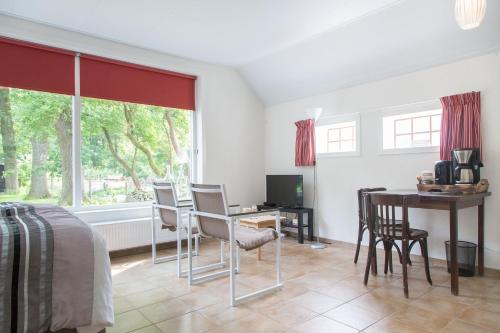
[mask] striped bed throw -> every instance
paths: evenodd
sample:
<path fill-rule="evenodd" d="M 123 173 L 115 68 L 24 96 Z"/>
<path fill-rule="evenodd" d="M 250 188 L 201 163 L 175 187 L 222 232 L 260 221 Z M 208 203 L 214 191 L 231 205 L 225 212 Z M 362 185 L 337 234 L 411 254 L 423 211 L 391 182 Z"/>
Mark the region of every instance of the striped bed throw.
<path fill-rule="evenodd" d="M 48 331 L 50 326 L 51 310 L 53 251 L 53 231 L 50 224 L 41 216 L 36 213 L 33 206 L 19 203 L 0 203 L 0 332 L 33 332 L 41 330 Z"/>
<path fill-rule="evenodd" d="M 113 316 L 110 262 L 105 242 L 90 226 L 65 209 L 54 205 L 1 202 L 0 207 L 0 333 L 43 333 L 65 329 L 77 329 L 79 333 L 96 333 L 113 324 Z"/>

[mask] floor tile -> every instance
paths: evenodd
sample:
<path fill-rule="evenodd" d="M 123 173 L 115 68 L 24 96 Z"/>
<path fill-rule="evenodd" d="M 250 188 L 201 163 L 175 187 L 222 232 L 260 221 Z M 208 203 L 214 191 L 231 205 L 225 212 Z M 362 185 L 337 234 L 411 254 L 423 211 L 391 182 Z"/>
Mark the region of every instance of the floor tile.
<path fill-rule="evenodd" d="M 270 332 L 277 333 L 284 332 L 287 328 L 283 326 L 277 322 L 263 315 L 255 313 L 253 313 L 248 316 L 238 320 L 229 323 L 225 325 L 216 327 L 210 330 L 209 332 L 218 333 L 241 333 L 245 332 L 252 333 L 266 333 Z"/>
<path fill-rule="evenodd" d="M 116 297 L 118 298 L 114 298 L 113 301 L 114 311 L 115 315 L 135 309 L 135 306 L 130 303 L 125 297 Z"/>
<path fill-rule="evenodd" d="M 329 318 L 337 321 L 359 330 L 363 330 L 373 324 L 385 317 L 385 315 L 372 311 L 368 310 L 352 304 L 347 303 L 325 313 L 323 315 Z"/>
<path fill-rule="evenodd" d="M 490 329 L 485 327 L 470 323 L 464 321 L 459 319 L 453 319 L 447 326 L 440 331 L 440 333 L 488 333 L 499 332 L 498 328 L 496 329 Z"/>
<path fill-rule="evenodd" d="M 332 309 L 342 304 L 344 302 L 337 299 L 322 294 L 314 291 L 311 291 L 304 294 L 294 298 L 290 301 L 307 309 L 311 310 L 319 314 L 323 313 Z"/>
<path fill-rule="evenodd" d="M 149 320 L 144 317 L 140 312 L 136 310 L 131 310 L 133 311 L 126 312 L 115 316 L 115 323 L 113 327 L 105 329 L 107 333 L 125 333 L 140 329 L 141 328 L 149 326 L 152 324 Z"/>
<path fill-rule="evenodd" d="M 457 298 L 453 296 L 442 297 L 429 294 L 426 294 L 410 304 L 419 308 L 433 312 L 437 314 L 452 317 L 460 317 L 470 306 L 463 303 Z"/>
<path fill-rule="evenodd" d="M 270 307 L 258 310 L 260 314 L 261 313 L 285 326 L 292 328 L 319 315 L 318 313 L 308 309 L 292 301 L 287 301 Z"/>
<path fill-rule="evenodd" d="M 319 333 L 333 333 L 331 332 L 340 333 L 351 333 L 358 332 L 358 330 L 345 325 L 330 319 L 323 316 L 318 316 L 300 325 L 295 328 L 298 332 L 307 333 L 312 333 L 310 332 Z"/>
<path fill-rule="evenodd" d="M 157 326 L 153 325 L 152 326 L 148 326 L 134 331 L 131 333 L 162 333 L 162 332 Z"/>
<path fill-rule="evenodd" d="M 450 316 L 445 315 L 432 311 L 426 310 L 410 305 L 406 309 L 396 312 L 389 317 L 390 318 L 402 323 L 411 323 L 411 325 L 425 330 L 434 331 L 438 331 L 444 328 L 453 318 Z"/>
<path fill-rule="evenodd" d="M 166 288 L 157 288 L 149 290 L 143 292 L 135 293 L 123 297 L 129 304 L 135 308 L 137 308 L 167 300 L 173 298 L 173 297 Z"/>
<path fill-rule="evenodd" d="M 416 326 L 411 323 L 401 322 L 394 319 L 390 317 L 388 317 L 381 320 L 369 327 L 364 330 L 365 333 L 431 333 L 431 331 L 426 330 Z"/>
<path fill-rule="evenodd" d="M 498 329 L 500 332 L 500 314 L 488 311 L 472 308 L 465 311 L 459 318 L 469 323 L 472 323 L 484 327 L 494 329 Z"/>
<path fill-rule="evenodd" d="M 232 307 L 224 303 L 220 303 L 205 307 L 197 311 L 197 312 L 208 318 L 218 326 L 221 326 L 240 319 L 243 319 L 253 314 L 253 310 L 252 310 L 245 306 L 241 305 L 236 307 Z"/>
<path fill-rule="evenodd" d="M 140 308 L 139 311 L 149 320 L 153 323 L 156 323 L 179 316 L 183 315 L 194 310 L 192 307 L 176 299 L 172 299 L 163 302 L 157 303 Z"/>
<path fill-rule="evenodd" d="M 209 330 L 215 326 L 215 324 L 200 314 L 194 313 L 189 313 L 184 315 L 155 324 L 163 333 L 198 333 L 205 332 Z"/>

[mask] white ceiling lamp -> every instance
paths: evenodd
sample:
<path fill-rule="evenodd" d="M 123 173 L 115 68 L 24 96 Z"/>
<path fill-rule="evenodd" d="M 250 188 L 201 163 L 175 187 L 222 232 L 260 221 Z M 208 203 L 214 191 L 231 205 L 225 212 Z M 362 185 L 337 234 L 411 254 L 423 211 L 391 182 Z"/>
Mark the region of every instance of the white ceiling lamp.
<path fill-rule="evenodd" d="M 468 30 L 476 28 L 480 25 L 485 16 L 487 0 L 456 0 L 455 7 L 455 14 L 456 20 L 459 26 L 464 30 Z"/>
<path fill-rule="evenodd" d="M 315 108 L 311 108 L 306 110 L 307 116 L 308 114 L 309 119 L 314 119 L 316 122 L 322 114 L 323 108 L 317 107 Z"/>

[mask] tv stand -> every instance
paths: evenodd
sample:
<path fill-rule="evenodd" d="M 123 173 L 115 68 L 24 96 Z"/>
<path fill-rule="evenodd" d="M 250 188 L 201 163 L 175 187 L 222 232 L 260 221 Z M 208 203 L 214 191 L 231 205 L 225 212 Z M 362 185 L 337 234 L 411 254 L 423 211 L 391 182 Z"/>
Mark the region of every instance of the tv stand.
<path fill-rule="evenodd" d="M 307 228 L 307 237 L 309 241 L 313 242 L 313 225 L 314 217 L 312 208 L 302 207 L 278 207 L 280 212 L 289 213 L 293 213 L 297 214 L 298 222 L 298 226 L 294 228 L 298 228 L 298 242 L 303 245 L 304 242 L 304 228 Z M 276 206 L 272 207 L 265 205 L 258 205 L 258 210 L 276 208 Z M 308 217 L 306 226 L 304 224 L 304 214 L 307 213 Z M 287 227 L 295 227 L 289 225 Z"/>

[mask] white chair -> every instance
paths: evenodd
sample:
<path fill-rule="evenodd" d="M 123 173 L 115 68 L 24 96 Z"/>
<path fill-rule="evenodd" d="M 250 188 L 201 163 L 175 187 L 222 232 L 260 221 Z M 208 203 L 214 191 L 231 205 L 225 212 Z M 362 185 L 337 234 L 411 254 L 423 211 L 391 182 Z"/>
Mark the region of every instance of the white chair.
<path fill-rule="evenodd" d="M 182 259 L 187 257 L 187 253 L 182 253 L 182 238 L 181 231 L 184 230 L 188 236 L 188 244 L 191 244 L 194 234 L 195 248 L 193 255 L 198 255 L 199 251 L 200 234 L 196 228 L 191 228 L 188 233 L 188 226 L 182 223 L 182 215 L 187 213 L 192 207 L 192 200 L 178 200 L 175 188 L 175 184 L 169 182 L 153 181 L 154 198 L 155 200 L 152 206 L 152 260 L 154 264 L 170 261 L 177 260 L 177 273 L 178 277 L 183 277 L 187 276 L 187 271 L 182 271 Z M 155 211 L 158 211 L 158 216 L 161 222 L 161 228 L 176 232 L 177 254 L 169 256 L 159 257 L 157 255 L 156 215 Z M 221 262 L 213 267 L 223 267 L 223 258 L 221 258 Z M 223 248 L 220 255 L 223 256 Z"/>
<path fill-rule="evenodd" d="M 201 276 L 194 276 L 197 272 L 192 263 L 191 244 L 188 245 L 188 280 L 190 285 L 224 276 L 230 275 L 230 303 L 232 307 L 238 303 L 248 298 L 279 289 L 283 286 L 280 265 L 281 246 L 280 227 L 280 214 L 278 209 L 257 212 L 239 213 L 230 213 L 224 185 L 213 185 L 191 184 L 193 204 L 193 210 L 189 212 L 188 227 L 188 234 L 192 230 L 193 222 L 193 217 L 197 219 L 197 230 L 204 237 L 209 237 L 229 242 L 229 269 Z M 271 241 L 275 241 L 276 249 L 276 284 L 243 296 L 236 297 L 235 282 L 235 274 L 240 272 L 239 261 L 239 248 L 249 251 L 258 248 Z M 256 230 L 239 226 L 239 218 L 244 217 L 262 216 L 260 215 L 274 215 L 276 220 L 275 230 L 271 229 Z"/>

